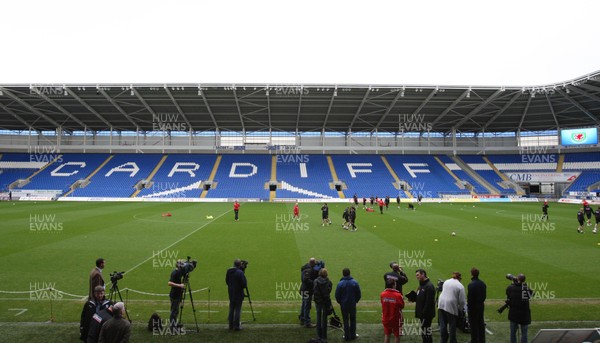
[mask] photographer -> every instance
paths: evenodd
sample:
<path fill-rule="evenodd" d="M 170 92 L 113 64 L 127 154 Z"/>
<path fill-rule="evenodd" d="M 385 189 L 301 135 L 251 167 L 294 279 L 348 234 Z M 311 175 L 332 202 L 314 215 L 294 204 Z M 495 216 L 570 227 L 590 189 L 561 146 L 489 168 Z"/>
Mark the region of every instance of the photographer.
<path fill-rule="evenodd" d="M 384 281 L 387 289 L 388 281 L 391 280 L 395 282 L 395 289 L 402 293 L 402 286 L 408 282 L 408 278 L 398 263 L 394 262 L 390 262 L 390 267 L 392 271 L 384 274 Z"/>
<path fill-rule="evenodd" d="M 312 299 L 314 287 L 314 282 L 318 276 L 318 273 L 321 267 L 317 266 L 317 262 L 315 258 L 310 258 L 307 264 L 301 267 L 301 282 L 300 293 L 302 297 L 302 301 L 301 312 L 299 316 L 300 321 L 303 326 L 307 328 L 315 327 L 311 323 L 310 313 L 312 305 Z"/>
<path fill-rule="evenodd" d="M 461 274 L 458 272 L 453 272 L 452 277 L 443 283 L 443 288 L 438 300 L 438 307 L 439 321 L 441 333 L 441 342 L 445 343 L 449 340 L 452 343 L 456 343 L 456 328 L 457 322 L 460 312 L 464 310 L 466 303 L 465 291 L 464 287 L 461 283 Z"/>
<path fill-rule="evenodd" d="M 183 278 L 185 275 L 184 269 L 183 271 L 184 260 L 178 260 L 177 263 L 176 269 L 172 271 L 168 284 L 171 288 L 169 296 L 171 303 L 169 324 L 171 329 L 176 329 L 178 325 L 177 323 L 177 319 L 179 312 L 179 307 L 182 299 L 185 286 L 183 282 Z"/>
<path fill-rule="evenodd" d="M 88 300 L 84 306 L 82 310 L 80 322 L 80 339 L 85 342 L 88 338 L 90 324 L 94 315 L 99 313 L 103 310 L 107 308 L 113 304 L 105 298 L 105 292 L 103 286 L 98 286 L 94 287 L 93 298 Z"/>
<path fill-rule="evenodd" d="M 531 316 L 529 300 L 532 298 L 534 293 L 525 282 L 526 278 L 524 274 L 520 274 L 516 277 L 510 274 L 506 276 L 514 282 L 506 288 L 506 293 L 507 297 L 506 304 L 509 309 L 508 318 L 510 322 L 510 343 L 517 343 L 517 331 L 520 327 L 521 333 L 521 343 L 526 343 L 528 334 L 528 326 L 531 322 Z"/>
<path fill-rule="evenodd" d="M 228 313 L 229 330 L 241 331 L 241 309 L 244 298 L 244 290 L 247 286 L 247 281 L 244 273 L 245 265 L 239 258 L 233 261 L 233 266 L 227 270 L 225 280 L 228 287 L 229 301 L 229 315 Z"/>

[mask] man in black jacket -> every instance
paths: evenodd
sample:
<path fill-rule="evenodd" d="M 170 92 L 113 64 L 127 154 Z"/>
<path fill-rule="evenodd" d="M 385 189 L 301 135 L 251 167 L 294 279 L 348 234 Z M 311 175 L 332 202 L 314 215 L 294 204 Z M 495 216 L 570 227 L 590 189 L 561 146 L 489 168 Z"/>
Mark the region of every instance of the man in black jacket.
<path fill-rule="evenodd" d="M 244 273 L 242 269 L 242 260 L 236 259 L 233 264 L 233 267 L 228 269 L 226 273 L 226 283 L 228 287 L 229 301 L 230 299 L 229 308 L 229 313 L 228 317 L 229 325 L 229 329 L 237 331 L 241 330 L 240 321 L 241 323 L 241 309 L 244 298 L 244 290 L 247 286 L 247 281 Z"/>
<path fill-rule="evenodd" d="M 468 286 L 468 294 L 467 298 L 468 316 L 471 327 L 471 343 L 485 343 L 485 334 L 484 311 L 484 303 L 486 299 L 486 284 L 479 279 L 479 270 L 474 267 L 471 270 L 472 280 Z"/>
<path fill-rule="evenodd" d="M 93 316 L 96 314 L 112 305 L 110 301 L 105 298 L 105 294 L 104 287 L 98 284 L 94 289 L 93 296 L 94 294 L 94 298 L 87 301 L 83 308 L 81 315 L 80 326 L 80 338 L 83 342 L 87 341 L 90 324 Z"/>
<path fill-rule="evenodd" d="M 389 280 L 395 281 L 395 289 L 399 291 L 400 293 L 404 294 L 402 291 L 402 286 L 408 282 L 408 278 L 402 269 L 397 262 L 390 262 L 390 268 L 392 268 L 392 271 L 384 274 L 384 281 L 387 288 Z"/>
<path fill-rule="evenodd" d="M 421 334 L 423 343 L 433 343 L 431 324 L 433 319 L 435 316 L 435 287 L 429 279 L 425 270 L 419 268 L 416 272 L 416 277 L 419 282 L 419 287 L 417 293 L 415 309 L 415 314 L 416 318 L 420 319 L 421 325 Z"/>
<path fill-rule="evenodd" d="M 525 282 L 526 278 L 524 274 L 519 274 L 514 282 L 506 288 L 507 302 L 509 309 L 508 318 L 510 322 L 510 343 L 517 343 L 517 331 L 519 327 L 521 331 L 521 343 L 527 342 L 528 330 L 528 326 L 531 322 L 531 315 L 529 301 L 533 296 L 534 293 Z"/>
<path fill-rule="evenodd" d="M 315 269 L 316 263 L 316 258 L 310 258 L 307 264 L 303 265 L 301 268 L 301 282 L 300 293 L 302 297 L 302 302 L 301 311 L 299 316 L 300 324 L 308 328 L 314 327 L 311 323 L 310 313 L 312 306 L 312 299 L 314 287 L 314 281 L 318 276 L 318 270 Z"/>
<path fill-rule="evenodd" d="M 317 336 L 322 341 L 327 341 L 327 322 L 328 314 L 332 305 L 331 297 L 330 296 L 332 289 L 332 283 L 328 278 L 328 273 L 325 268 L 321 268 L 318 273 L 319 277 L 314 281 L 313 296 L 316 306 Z"/>

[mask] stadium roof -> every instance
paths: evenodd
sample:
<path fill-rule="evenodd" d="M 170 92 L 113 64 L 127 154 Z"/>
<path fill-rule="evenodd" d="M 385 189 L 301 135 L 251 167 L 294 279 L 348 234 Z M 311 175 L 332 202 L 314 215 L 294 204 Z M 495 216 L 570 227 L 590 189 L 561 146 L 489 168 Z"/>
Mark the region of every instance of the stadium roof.
<path fill-rule="evenodd" d="M 1 128 L 7 130 L 55 130 L 60 127 L 63 132 L 84 131 L 155 131 L 163 129 L 177 131 L 219 131 L 346 132 L 437 132 L 448 133 L 455 129 L 461 132 L 501 132 L 554 130 L 565 128 L 600 126 L 600 71 L 568 81 L 540 86 L 523 87 L 407 85 L 229 84 L 64 84 L 0 85 L 0 106 Z"/>

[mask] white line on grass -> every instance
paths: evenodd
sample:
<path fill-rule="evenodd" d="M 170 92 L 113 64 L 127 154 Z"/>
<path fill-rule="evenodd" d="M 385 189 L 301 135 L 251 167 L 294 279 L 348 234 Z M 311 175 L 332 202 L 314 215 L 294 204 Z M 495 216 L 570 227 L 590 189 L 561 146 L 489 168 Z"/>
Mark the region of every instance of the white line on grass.
<path fill-rule="evenodd" d="M 172 247 L 203 228 L 207 225 L 215 221 L 226 214 L 232 211 L 228 210 L 215 218 L 209 222 L 206 223 L 196 229 L 188 234 L 184 236 L 170 245 L 160 250 L 161 252 Z M 145 263 L 154 258 L 154 255 L 153 255 L 126 271 L 125 274 L 127 274 L 136 269 Z"/>

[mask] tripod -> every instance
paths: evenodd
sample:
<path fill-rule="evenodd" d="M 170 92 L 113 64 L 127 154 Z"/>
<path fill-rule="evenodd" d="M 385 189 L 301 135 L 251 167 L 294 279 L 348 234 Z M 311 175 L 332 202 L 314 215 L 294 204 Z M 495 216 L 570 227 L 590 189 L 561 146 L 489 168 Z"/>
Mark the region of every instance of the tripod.
<path fill-rule="evenodd" d="M 253 319 L 253 321 L 256 321 L 255 315 L 253 309 L 252 303 L 250 295 L 250 293 L 247 286 L 243 288 L 245 292 L 244 297 L 247 297 L 249 302 L 250 307 Z"/>
<path fill-rule="evenodd" d="M 196 327 L 196 332 L 199 332 L 199 327 L 196 314 L 196 311 L 193 300 L 192 291 L 189 280 L 189 273 L 186 273 L 184 277 L 184 282 L 183 280 L 184 288 L 180 305 L 179 319 L 179 323 L 183 322 L 182 321 L 182 318 L 185 299 L 186 295 L 186 291 L 188 291 L 193 314 L 194 314 L 194 318 Z"/>
<path fill-rule="evenodd" d="M 117 280 L 113 280 L 110 290 L 109 295 L 109 301 L 114 304 L 116 300 L 116 296 L 118 295 L 119 301 L 123 303 L 123 299 L 120 291 L 118 286 L 118 282 Z M 129 315 L 126 306 L 125 308 L 125 312 L 126 316 L 130 323 L 132 322 Z"/>

